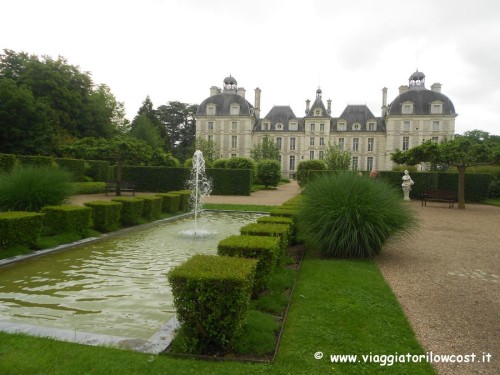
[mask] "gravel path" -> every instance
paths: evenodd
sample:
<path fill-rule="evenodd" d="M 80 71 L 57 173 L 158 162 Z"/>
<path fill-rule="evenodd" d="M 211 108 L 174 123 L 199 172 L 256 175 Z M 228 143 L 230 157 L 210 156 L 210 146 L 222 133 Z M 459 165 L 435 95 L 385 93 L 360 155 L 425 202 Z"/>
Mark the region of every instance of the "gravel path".
<path fill-rule="evenodd" d="M 420 342 L 426 351 L 436 354 L 476 355 L 476 363 L 449 364 L 439 363 L 434 364 L 440 375 L 483 374 L 500 375 L 500 207 L 468 204 L 465 210 L 449 209 L 446 203 L 430 202 L 425 208 L 417 201 L 408 202 L 416 212 L 421 225 L 403 243 L 394 241 L 384 247 L 382 254 L 377 260 L 382 273 L 397 297 Z M 211 196 L 205 202 L 213 203 L 279 205 L 299 193 L 299 185 L 294 181 L 273 191 L 258 191 L 249 196 Z M 112 199 L 103 194 L 72 197 L 71 202 L 78 205 L 91 200 Z M 483 360 L 483 353 L 491 353 L 490 363 L 477 363 Z"/>
<path fill-rule="evenodd" d="M 384 276 L 396 295 L 425 350 L 436 354 L 477 355 L 475 363 L 448 364 L 434 363 L 439 374 L 500 374 L 500 207 L 467 204 L 465 210 L 449 209 L 446 203 L 428 203 L 427 207 L 421 207 L 418 201 L 409 202 L 420 218 L 420 226 L 402 246 L 394 242 L 385 247 L 377 261 Z M 490 363 L 476 363 L 483 360 L 483 352 L 492 354 Z"/>

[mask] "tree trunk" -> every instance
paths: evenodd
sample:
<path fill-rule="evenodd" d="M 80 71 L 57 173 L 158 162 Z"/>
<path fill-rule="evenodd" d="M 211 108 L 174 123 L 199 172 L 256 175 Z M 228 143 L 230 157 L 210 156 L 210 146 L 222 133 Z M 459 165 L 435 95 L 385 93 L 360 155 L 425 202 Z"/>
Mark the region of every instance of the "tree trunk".
<path fill-rule="evenodd" d="M 459 165 L 461 166 L 457 166 L 458 172 L 458 208 L 461 209 L 465 209 L 465 166 L 463 165 Z"/>

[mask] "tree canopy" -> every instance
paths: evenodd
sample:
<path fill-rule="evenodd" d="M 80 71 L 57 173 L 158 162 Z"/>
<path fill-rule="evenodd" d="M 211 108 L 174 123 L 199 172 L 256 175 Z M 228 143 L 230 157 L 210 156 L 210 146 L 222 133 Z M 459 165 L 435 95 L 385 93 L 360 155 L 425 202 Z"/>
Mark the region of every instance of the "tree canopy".
<path fill-rule="evenodd" d="M 273 160 L 280 161 L 280 150 L 278 146 L 271 138 L 268 134 L 265 134 L 261 142 L 254 146 L 250 152 L 253 159 L 257 161 L 264 160 Z"/>
<path fill-rule="evenodd" d="M 330 170 L 349 170 L 351 159 L 351 152 L 341 149 L 338 145 L 334 144 L 333 145 L 329 143 L 328 146 L 324 152 L 323 162 L 326 164 L 326 168 Z"/>
<path fill-rule="evenodd" d="M 500 165 L 500 136 L 491 135 L 487 132 L 479 130 L 474 130 L 463 133 L 465 135 L 456 135 L 454 139 L 445 141 L 440 144 L 428 141 L 419 146 L 410 149 L 406 151 L 397 150 L 391 157 L 393 161 L 399 164 L 403 164 L 414 165 L 422 162 L 426 162 L 436 164 L 445 164 L 456 167 L 459 175 L 458 182 L 458 208 L 465 208 L 464 183 L 465 185 L 465 171 L 467 167 L 482 165 Z"/>

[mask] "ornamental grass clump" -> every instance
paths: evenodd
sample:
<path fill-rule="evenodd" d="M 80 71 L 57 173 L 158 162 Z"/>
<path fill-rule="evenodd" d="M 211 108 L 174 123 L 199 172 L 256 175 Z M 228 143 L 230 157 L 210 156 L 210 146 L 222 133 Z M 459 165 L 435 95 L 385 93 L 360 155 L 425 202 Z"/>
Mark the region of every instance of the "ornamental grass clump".
<path fill-rule="evenodd" d="M 407 233 L 416 226 L 416 215 L 407 204 L 402 201 L 401 194 L 382 180 L 375 180 L 352 173 L 340 173 L 342 174 L 317 176 L 307 187 L 303 195 L 303 204 L 299 214 L 300 229 L 304 232 L 305 240 L 323 251 L 324 256 L 330 257 L 353 258 L 365 258 L 379 254 L 383 246 L 391 236 Z"/>
<path fill-rule="evenodd" d="M 13 169 L 9 172 L 0 174 L 0 211 L 24 211 L 39 212 L 44 206 L 55 205 L 59 205 L 73 193 L 74 189 L 71 182 L 71 177 L 70 173 L 62 169 L 45 166 L 21 166 Z"/>

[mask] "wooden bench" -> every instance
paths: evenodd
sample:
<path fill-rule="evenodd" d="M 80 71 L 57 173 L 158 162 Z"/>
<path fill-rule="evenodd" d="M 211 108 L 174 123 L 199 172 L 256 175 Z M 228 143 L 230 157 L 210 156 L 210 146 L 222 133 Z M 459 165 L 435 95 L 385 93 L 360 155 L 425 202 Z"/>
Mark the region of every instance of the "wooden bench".
<path fill-rule="evenodd" d="M 434 189 L 432 190 L 427 190 L 422 194 L 421 205 L 426 206 L 427 201 L 431 201 L 448 202 L 449 204 L 449 208 L 453 208 L 454 204 L 457 200 L 456 194 L 454 192 L 450 191 Z"/>
<path fill-rule="evenodd" d="M 127 181 L 122 181 L 120 184 L 120 192 L 131 192 L 134 197 L 135 195 L 135 185 Z M 117 183 L 115 182 L 106 182 L 105 185 L 105 195 L 108 195 L 109 192 L 112 192 L 116 193 L 117 191 Z"/>

